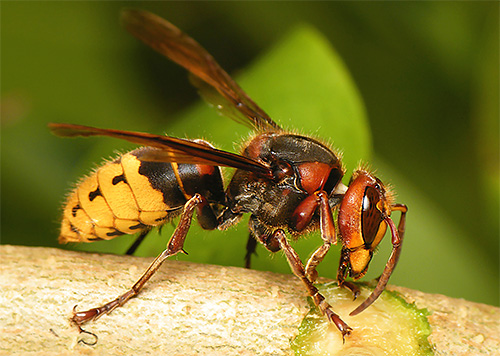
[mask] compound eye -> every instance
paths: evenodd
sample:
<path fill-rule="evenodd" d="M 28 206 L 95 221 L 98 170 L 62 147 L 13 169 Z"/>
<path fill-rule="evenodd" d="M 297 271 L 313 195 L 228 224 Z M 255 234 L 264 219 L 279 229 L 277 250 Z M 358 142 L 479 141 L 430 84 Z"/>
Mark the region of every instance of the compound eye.
<path fill-rule="evenodd" d="M 362 211 L 361 215 L 362 229 L 362 234 L 365 245 L 367 246 L 374 244 L 373 248 L 378 244 L 385 233 L 387 225 L 384 221 L 383 213 L 380 209 L 381 196 L 378 190 L 373 187 L 369 186 L 365 188 L 362 204 Z"/>

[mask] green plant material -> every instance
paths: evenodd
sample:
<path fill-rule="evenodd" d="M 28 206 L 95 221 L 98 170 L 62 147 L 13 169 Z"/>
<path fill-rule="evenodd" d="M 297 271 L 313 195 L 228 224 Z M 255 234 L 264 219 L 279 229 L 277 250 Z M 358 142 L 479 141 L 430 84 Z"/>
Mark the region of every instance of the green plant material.
<path fill-rule="evenodd" d="M 343 344 L 342 336 L 336 327 L 331 323 L 311 304 L 311 310 L 304 319 L 299 329 L 299 334 L 292 342 L 292 347 L 297 356 L 316 355 L 346 355 L 433 355 L 432 348 L 427 339 L 431 332 L 430 326 L 427 319 L 428 312 L 408 303 L 395 292 L 384 291 L 376 302 L 360 314 L 352 317 L 348 314 L 370 294 L 372 288 L 361 287 L 361 293 L 356 301 L 352 301 L 352 293 L 347 289 L 339 288 L 337 284 L 332 282 L 318 287 L 326 299 L 345 322 L 354 329 Z"/>

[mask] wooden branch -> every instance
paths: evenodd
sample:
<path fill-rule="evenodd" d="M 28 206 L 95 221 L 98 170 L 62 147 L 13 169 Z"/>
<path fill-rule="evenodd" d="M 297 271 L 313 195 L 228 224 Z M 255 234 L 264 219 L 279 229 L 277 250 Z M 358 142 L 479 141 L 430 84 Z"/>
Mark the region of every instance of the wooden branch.
<path fill-rule="evenodd" d="M 81 253 L 55 249 L 8 246 L 0 246 L 0 355 L 25 355 L 31 353 L 42 355 L 80 354 L 89 355 L 159 354 L 166 355 L 291 355 L 290 343 L 309 308 L 303 286 L 294 276 L 248 270 L 240 268 L 195 264 L 172 260 L 166 262 L 138 297 L 95 322 L 84 325 L 86 329 L 98 335 L 100 341 L 94 346 L 87 346 L 77 342 L 83 337 L 69 321 L 73 307 L 77 304 L 79 310 L 97 306 L 114 298 L 130 287 L 147 267 L 152 259 L 135 257 Z M 437 355 L 497 354 L 500 349 L 500 308 L 394 287 L 390 287 L 421 308 L 427 308 L 432 314 L 428 317 L 433 331 L 431 337 Z"/>

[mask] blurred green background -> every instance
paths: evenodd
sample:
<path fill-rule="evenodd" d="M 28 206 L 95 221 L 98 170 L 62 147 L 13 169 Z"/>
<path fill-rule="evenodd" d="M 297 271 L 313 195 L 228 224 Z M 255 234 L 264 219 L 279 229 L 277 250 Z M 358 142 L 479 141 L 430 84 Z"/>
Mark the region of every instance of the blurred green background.
<path fill-rule="evenodd" d="M 151 11 L 169 20 L 198 40 L 265 110 L 282 126 L 325 139 L 344 152 L 347 180 L 359 161 L 368 162 L 381 178 L 393 185 L 399 201 L 409 205 L 407 231 L 401 260 L 391 280 L 392 284 L 499 305 L 499 2 L 1 2 L 1 243 L 37 246 L 57 246 L 60 205 L 72 185 L 104 159 L 134 147 L 112 139 L 60 139 L 48 133 L 47 122 L 66 122 L 174 135 L 184 137 L 205 137 L 226 150 L 238 150 L 238 142 L 248 137 L 248 129 L 220 116 L 201 104 L 184 71 L 135 40 L 118 24 L 120 8 L 137 7 Z M 200 262 L 242 266 L 248 230 L 243 222 L 230 232 L 204 232 L 194 227 L 184 247 L 191 255 L 177 258 Z M 62 247 L 123 254 L 134 238 L 121 237 L 111 241 Z M 289 273 L 284 256 L 271 256 L 259 246 L 254 268 Z M 166 243 L 173 226 L 165 226 L 161 235 L 151 234 L 138 251 L 138 255 L 156 256 Z M 373 278 L 381 272 L 389 254 L 391 238 L 386 238 L 366 277 Z M 338 261 L 338 248 L 334 248 L 319 269 L 322 276 L 335 278 Z M 294 243 L 303 259 L 321 242 L 316 234 Z"/>

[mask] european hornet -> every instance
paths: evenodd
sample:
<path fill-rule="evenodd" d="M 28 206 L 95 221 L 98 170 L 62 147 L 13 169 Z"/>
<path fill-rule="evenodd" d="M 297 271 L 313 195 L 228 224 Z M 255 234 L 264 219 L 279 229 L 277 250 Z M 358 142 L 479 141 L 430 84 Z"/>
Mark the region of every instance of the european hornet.
<path fill-rule="evenodd" d="M 345 172 L 339 159 L 330 147 L 314 139 L 284 131 L 248 96 L 198 43 L 167 21 L 151 13 L 137 10 L 125 10 L 122 14 L 123 23 L 130 33 L 189 72 L 193 83 L 206 99 L 234 119 L 251 127 L 256 133 L 239 154 L 218 150 L 206 141 L 181 139 L 167 136 L 67 124 L 49 124 L 51 131 L 60 136 L 108 136 L 129 141 L 143 146 L 106 163 L 82 181 L 69 197 L 65 205 L 59 242 L 87 242 L 112 239 L 119 235 L 139 233 L 139 237 L 128 252 L 132 252 L 151 229 L 180 215 L 180 220 L 166 248 L 153 262 L 131 289 L 114 300 L 99 307 L 74 313 L 72 321 L 82 331 L 81 325 L 110 312 L 138 294 L 165 259 L 181 252 L 195 211 L 202 229 L 223 230 L 238 222 L 244 213 L 250 213 L 249 225 L 250 235 L 247 246 L 246 267 L 250 267 L 250 257 L 259 242 L 272 252 L 283 251 L 294 274 L 302 281 L 315 304 L 336 326 L 344 338 L 352 330 L 332 309 L 314 285 L 317 275 L 316 268 L 331 247 L 340 238 L 342 249 L 337 277 L 339 285 L 349 288 L 356 296 L 360 290 L 354 284 L 345 280 L 348 275 L 356 281 L 365 274 L 374 252 L 389 226 L 392 236 L 392 253 L 373 293 L 350 314 L 359 314 L 375 301 L 385 288 L 399 258 L 405 227 L 406 206 L 394 203 L 393 195 L 384 186 L 382 182 L 366 169 L 358 169 L 354 173 L 347 188 L 341 181 Z M 289 243 L 286 232 L 295 237 L 319 228 L 323 243 L 311 256 L 305 266 Z M 234 175 L 225 190 L 220 167 L 236 168 Z M 401 217 L 397 228 L 390 216 L 393 211 L 401 211 Z M 338 208 L 337 233 L 332 212 Z"/>

